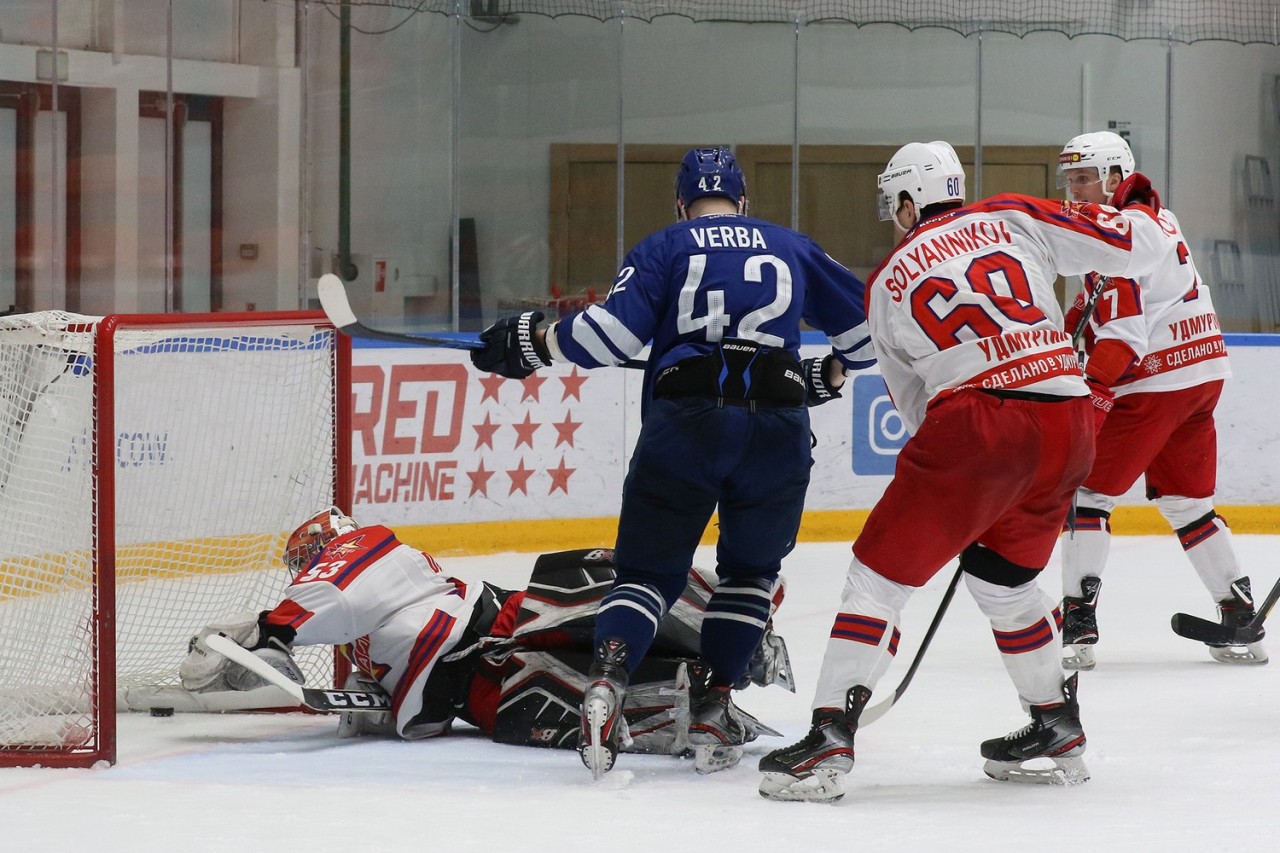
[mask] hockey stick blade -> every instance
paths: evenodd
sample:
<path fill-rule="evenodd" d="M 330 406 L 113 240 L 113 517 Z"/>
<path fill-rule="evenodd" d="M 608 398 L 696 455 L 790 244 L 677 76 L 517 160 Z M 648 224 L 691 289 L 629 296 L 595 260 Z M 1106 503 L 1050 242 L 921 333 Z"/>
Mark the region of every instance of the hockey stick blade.
<path fill-rule="evenodd" d="M 1221 645 L 1246 645 L 1258 642 L 1264 636 L 1263 623 L 1280 598 L 1280 580 L 1278 578 L 1252 620 L 1247 625 L 1231 628 L 1219 623 L 1183 613 L 1174 614 L 1171 620 L 1171 627 L 1173 631 L 1184 638 Z"/>
<path fill-rule="evenodd" d="M 412 344 L 422 346 L 471 350 L 484 348 L 480 341 L 423 335 L 414 335 L 378 330 L 367 326 L 360 322 L 351 308 L 344 285 L 339 277 L 330 273 L 320 277 L 317 290 L 322 309 L 337 329 L 351 337 Z"/>
<path fill-rule="evenodd" d="M 389 697 L 374 692 L 343 690 L 330 690 L 310 688 L 297 684 L 251 652 L 222 634 L 211 634 L 202 640 L 207 648 L 259 675 L 270 683 L 283 689 L 301 704 L 316 711 L 335 713 L 350 711 L 382 712 L 390 710 L 391 705 Z"/>
<path fill-rule="evenodd" d="M 926 632 L 919 648 L 900 684 L 888 697 L 875 705 L 865 708 L 859 716 L 858 726 L 865 726 L 881 718 L 901 697 L 905 692 L 924 656 L 956 591 L 963 570 L 958 567 L 946 590 L 937 610 Z"/>
<path fill-rule="evenodd" d="M 1253 628 L 1251 624 L 1238 627 L 1229 627 L 1217 622 L 1183 613 L 1175 613 L 1171 620 L 1171 628 L 1178 635 L 1191 640 L 1219 645 L 1247 645 L 1258 641 L 1261 637 L 1261 632 Z"/>

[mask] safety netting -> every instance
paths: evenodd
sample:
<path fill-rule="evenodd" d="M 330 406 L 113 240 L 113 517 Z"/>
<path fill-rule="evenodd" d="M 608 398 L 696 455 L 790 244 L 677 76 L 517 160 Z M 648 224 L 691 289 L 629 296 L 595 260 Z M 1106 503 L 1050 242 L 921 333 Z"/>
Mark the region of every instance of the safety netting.
<path fill-rule="evenodd" d="M 773 0 L 530 0 L 319 0 L 325 5 L 378 6 L 402 9 L 412 13 L 430 12 L 491 20 L 513 15 L 584 16 L 604 21 L 622 18 L 649 21 L 664 16 L 681 16 L 696 22 L 792 23 L 798 25 L 838 22 L 860 26 L 890 24 L 912 30 L 931 27 L 948 29 L 967 36 L 991 31 L 1022 36 L 1037 32 L 1057 32 L 1066 36 L 1107 35 L 1126 40 L 1155 39 L 1178 43 L 1214 40 L 1242 43 L 1280 44 L 1280 0 L 1035 0 Z"/>

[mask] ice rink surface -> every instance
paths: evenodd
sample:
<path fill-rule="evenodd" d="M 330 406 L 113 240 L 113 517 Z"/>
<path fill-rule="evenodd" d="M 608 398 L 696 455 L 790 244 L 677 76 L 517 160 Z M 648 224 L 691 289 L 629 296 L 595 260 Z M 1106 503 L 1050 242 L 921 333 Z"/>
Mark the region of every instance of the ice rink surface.
<path fill-rule="evenodd" d="M 443 739 L 413 743 L 334 738 L 335 719 L 311 715 L 121 715 L 118 766 L 96 770 L 0 769 L 0 850 L 26 851 L 211 851 L 589 851 L 597 853 L 902 850 L 1270 851 L 1280 849 L 1280 661 L 1253 667 L 1218 664 L 1198 645 L 1172 634 L 1168 617 L 1178 611 L 1213 617 L 1212 604 L 1173 536 L 1159 537 L 1116 537 L 1102 590 L 1097 669 L 1081 676 L 1080 695 L 1092 781 L 1072 788 L 994 782 L 982 775 L 978 744 L 1027 722 L 996 653 L 988 624 L 963 588 L 957 594 L 916 678 L 897 707 L 858 734 L 857 761 L 843 800 L 833 805 L 765 802 L 756 792 L 758 756 L 804 735 L 814 681 L 849 559 L 848 543 L 802 544 L 784 563 L 789 593 L 775 620 L 790 649 L 800 692 L 754 687 L 738 695 L 740 704 L 788 736 L 757 741 L 737 768 L 701 778 L 686 759 L 623 755 L 614 771 L 595 784 L 574 753 L 494 745 L 466 726 Z M 877 696 L 897 685 L 954 569 L 951 565 L 912 598 L 905 614 L 901 649 Z M 444 570 L 459 577 L 522 588 L 533 554 L 442 560 Z M 1280 536 L 1237 536 L 1237 549 L 1260 601 L 1280 572 Z M 1052 596 L 1059 596 L 1057 557 L 1041 580 Z M 1279 612 L 1269 652 L 1280 659 Z M 713 551 L 704 548 L 699 565 L 713 565 Z"/>

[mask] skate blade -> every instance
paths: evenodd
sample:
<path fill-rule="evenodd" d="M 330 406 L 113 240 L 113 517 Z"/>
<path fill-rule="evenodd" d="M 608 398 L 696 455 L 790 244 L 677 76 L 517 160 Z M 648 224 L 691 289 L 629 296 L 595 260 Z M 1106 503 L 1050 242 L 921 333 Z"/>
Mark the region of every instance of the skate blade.
<path fill-rule="evenodd" d="M 698 774 L 705 775 L 733 768 L 739 764 L 743 756 L 743 749 L 737 746 L 706 744 L 694 748 L 695 769 Z"/>
<path fill-rule="evenodd" d="M 989 759 L 984 766 L 984 773 L 991 778 L 999 781 L 1066 786 L 1078 785 L 1088 781 L 1090 776 L 1082 758 L 1075 756 L 1030 759 L 1027 761 L 1052 761 L 1052 767 L 1028 767 L 1018 762 L 1002 762 Z"/>
<path fill-rule="evenodd" d="M 765 772 L 758 789 L 761 796 L 775 801 L 798 802 L 836 802 L 844 796 L 844 778 L 846 774 L 838 770 L 820 769 L 803 778 L 799 778 L 786 773 L 774 772 Z"/>
<path fill-rule="evenodd" d="M 1219 662 L 1238 665 L 1262 665 L 1268 663 L 1269 657 L 1261 643 L 1252 643 L 1244 646 L 1209 647 L 1210 655 Z"/>
<path fill-rule="evenodd" d="M 615 753 L 605 745 L 603 731 L 609 715 L 608 705 L 605 701 L 598 699 L 589 699 L 584 706 L 583 711 L 589 737 L 588 742 L 581 745 L 579 749 L 583 764 L 592 771 L 593 779 L 597 781 L 612 768 L 616 757 Z"/>
<path fill-rule="evenodd" d="M 1062 662 L 1063 669 L 1078 671 L 1090 671 L 1097 665 L 1093 645 L 1071 644 L 1065 646 Z"/>

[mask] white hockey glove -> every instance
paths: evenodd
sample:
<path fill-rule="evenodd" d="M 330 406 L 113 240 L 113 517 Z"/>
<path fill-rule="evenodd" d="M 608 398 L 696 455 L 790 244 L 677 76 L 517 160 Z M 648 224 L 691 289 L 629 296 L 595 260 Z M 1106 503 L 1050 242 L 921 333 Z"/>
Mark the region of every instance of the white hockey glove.
<path fill-rule="evenodd" d="M 251 690 L 266 684 L 263 679 L 204 646 L 202 639 L 213 634 L 223 634 L 241 646 L 251 648 L 259 644 L 260 638 L 258 612 L 247 612 L 238 613 L 203 628 L 188 642 L 188 654 L 179 667 L 179 678 L 184 689 L 196 693 Z M 305 679 L 285 645 L 271 637 L 263 648 L 254 650 L 255 654 L 298 684 L 303 684 Z"/>

